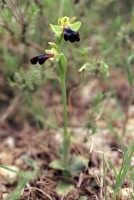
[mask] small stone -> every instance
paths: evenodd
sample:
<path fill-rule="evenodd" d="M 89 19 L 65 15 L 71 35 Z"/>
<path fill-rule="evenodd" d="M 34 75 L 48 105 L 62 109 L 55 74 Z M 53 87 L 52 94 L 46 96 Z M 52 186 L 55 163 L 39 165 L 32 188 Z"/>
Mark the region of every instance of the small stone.
<path fill-rule="evenodd" d="M 14 148 L 15 146 L 15 141 L 13 137 L 10 136 L 6 138 L 5 143 L 9 148 Z"/>
<path fill-rule="evenodd" d="M 131 188 L 124 188 L 122 189 L 121 189 L 117 196 L 117 200 L 132 200 L 131 197 L 133 194 L 134 196 L 133 191 Z"/>
<path fill-rule="evenodd" d="M 19 166 L 20 167 L 24 165 L 24 161 L 22 159 L 18 158 L 15 160 L 15 165 Z"/>
<path fill-rule="evenodd" d="M 1 152 L 0 155 L 0 163 L 3 165 L 12 165 L 13 161 L 13 155 L 11 151 L 7 151 L 5 152 Z"/>

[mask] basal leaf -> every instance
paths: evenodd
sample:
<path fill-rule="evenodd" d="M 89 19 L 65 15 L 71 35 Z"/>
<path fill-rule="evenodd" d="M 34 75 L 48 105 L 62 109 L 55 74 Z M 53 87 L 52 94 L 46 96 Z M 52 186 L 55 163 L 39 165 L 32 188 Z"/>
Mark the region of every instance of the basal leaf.
<path fill-rule="evenodd" d="M 56 189 L 56 192 L 60 195 L 67 195 L 73 188 L 74 190 L 74 185 L 66 181 L 67 182 L 63 181 L 60 181 Z"/>
<path fill-rule="evenodd" d="M 61 170 L 65 170 L 64 169 L 60 161 L 61 160 L 55 160 L 51 162 L 50 165 L 53 169 Z"/>

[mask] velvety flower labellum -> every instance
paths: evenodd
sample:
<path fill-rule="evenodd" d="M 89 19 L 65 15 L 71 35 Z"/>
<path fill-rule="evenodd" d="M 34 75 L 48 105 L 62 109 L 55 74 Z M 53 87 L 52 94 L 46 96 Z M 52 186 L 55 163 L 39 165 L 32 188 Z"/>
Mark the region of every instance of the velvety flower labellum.
<path fill-rule="evenodd" d="M 41 65 L 48 59 L 54 57 L 54 54 L 48 53 L 47 53 L 37 56 L 34 57 L 30 60 L 31 64 L 34 64 L 32 65 L 37 64 L 37 62 Z"/>
<path fill-rule="evenodd" d="M 75 42 L 75 41 L 79 42 L 80 41 L 80 37 L 78 32 L 74 31 L 69 28 L 65 28 L 63 31 L 64 36 L 64 40 L 67 41 L 69 40 L 71 42 Z"/>

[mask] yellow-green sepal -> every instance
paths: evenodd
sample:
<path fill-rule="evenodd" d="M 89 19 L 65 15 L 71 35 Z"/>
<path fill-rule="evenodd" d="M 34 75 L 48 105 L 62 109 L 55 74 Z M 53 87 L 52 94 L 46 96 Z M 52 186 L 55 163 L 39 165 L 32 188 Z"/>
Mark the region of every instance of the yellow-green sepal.
<path fill-rule="evenodd" d="M 60 36 L 62 34 L 63 30 L 63 28 L 61 26 L 50 24 L 51 29 L 55 34 L 56 36 Z"/>
<path fill-rule="evenodd" d="M 81 22 L 79 21 L 77 22 L 76 22 L 72 24 L 70 24 L 70 28 L 74 31 L 78 31 L 81 25 Z"/>

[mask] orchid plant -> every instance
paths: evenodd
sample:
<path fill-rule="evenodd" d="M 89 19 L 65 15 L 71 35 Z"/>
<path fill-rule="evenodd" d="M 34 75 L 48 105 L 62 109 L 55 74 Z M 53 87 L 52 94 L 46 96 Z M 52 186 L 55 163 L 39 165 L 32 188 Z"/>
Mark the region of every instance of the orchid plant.
<path fill-rule="evenodd" d="M 47 49 L 44 54 L 36 56 L 32 58 L 31 58 L 30 62 L 34 65 L 38 63 L 41 65 L 45 63 L 48 59 L 52 60 L 57 63 L 57 66 L 60 79 L 61 88 L 63 105 L 64 115 L 64 132 L 62 148 L 62 163 L 61 165 L 54 161 L 55 162 L 53 166 L 58 167 L 67 175 L 70 170 L 69 169 L 69 154 L 70 138 L 70 134 L 68 133 L 67 126 L 67 106 L 66 87 L 66 79 L 67 65 L 67 61 L 66 57 L 62 51 L 62 44 L 63 40 L 71 42 L 71 43 L 80 41 L 80 36 L 78 32 L 79 29 L 81 25 L 80 21 L 74 23 L 76 17 L 71 18 L 71 19 L 68 17 L 58 18 L 58 25 L 56 25 L 50 24 L 51 30 L 54 32 L 57 43 L 49 42 L 47 43 L 50 45 L 51 49 Z"/>

